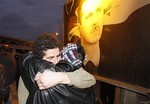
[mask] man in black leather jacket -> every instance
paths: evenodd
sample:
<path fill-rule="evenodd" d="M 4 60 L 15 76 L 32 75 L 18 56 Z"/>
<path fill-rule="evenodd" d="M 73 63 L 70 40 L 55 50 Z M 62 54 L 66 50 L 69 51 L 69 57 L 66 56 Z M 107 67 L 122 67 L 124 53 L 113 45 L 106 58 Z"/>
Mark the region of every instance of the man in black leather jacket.
<path fill-rule="evenodd" d="M 21 69 L 23 69 L 21 73 L 24 73 L 20 76 L 22 76 L 24 83 L 27 88 L 29 92 L 29 96 L 26 103 L 29 104 L 85 104 L 94 104 L 94 101 L 95 97 L 92 88 L 87 88 L 83 89 L 77 88 L 73 86 L 70 85 L 70 86 L 63 84 L 58 85 L 54 87 L 49 88 L 44 90 L 40 90 L 34 80 L 35 76 L 38 72 L 42 73 L 45 69 L 47 69 L 51 71 L 64 72 L 73 71 L 82 66 L 82 60 L 83 62 L 84 57 L 82 57 L 83 59 L 81 60 L 77 60 L 77 58 L 79 58 L 83 55 L 84 56 L 85 54 L 83 50 L 81 51 L 84 53 L 79 55 L 81 56 L 74 59 L 73 58 L 69 52 L 68 54 L 68 51 L 73 49 L 73 51 L 71 51 L 76 53 L 74 56 L 77 55 L 77 46 L 75 44 L 73 48 L 66 47 L 64 50 L 66 49 L 70 49 L 61 53 L 64 53 L 63 56 L 70 56 L 72 57 L 67 57 L 63 59 L 70 59 L 70 62 L 66 61 L 61 61 L 57 64 L 56 65 L 48 61 L 44 60 L 42 60 L 34 55 L 23 55 L 21 59 L 23 62 L 21 66 Z M 80 46 L 80 52 L 82 48 Z M 72 63 L 72 64 L 70 63 L 71 61 Z"/>

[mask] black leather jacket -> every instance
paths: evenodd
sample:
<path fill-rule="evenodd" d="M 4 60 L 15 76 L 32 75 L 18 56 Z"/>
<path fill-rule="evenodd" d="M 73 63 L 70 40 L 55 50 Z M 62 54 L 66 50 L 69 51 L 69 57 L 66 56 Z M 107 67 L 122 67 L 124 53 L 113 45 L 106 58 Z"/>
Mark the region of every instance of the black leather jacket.
<path fill-rule="evenodd" d="M 21 71 L 21 76 L 23 80 L 25 85 L 27 88 L 29 92 L 29 95 L 26 104 L 94 104 L 95 100 L 94 101 L 95 97 L 94 92 L 92 88 L 88 88 L 84 89 L 77 88 L 73 86 L 64 85 L 61 84 L 51 88 L 43 90 L 39 90 L 39 89 L 35 81 L 34 82 L 34 78 L 38 71 L 42 73 L 44 70 L 42 69 L 48 69 L 52 71 L 70 71 L 74 71 L 74 67 L 69 63 L 68 63 L 65 61 L 61 61 L 56 65 L 53 64 L 47 61 L 39 59 L 36 58 L 31 55 L 26 56 L 28 57 L 24 56 L 20 59 L 22 59 L 20 66 L 22 70 Z"/>

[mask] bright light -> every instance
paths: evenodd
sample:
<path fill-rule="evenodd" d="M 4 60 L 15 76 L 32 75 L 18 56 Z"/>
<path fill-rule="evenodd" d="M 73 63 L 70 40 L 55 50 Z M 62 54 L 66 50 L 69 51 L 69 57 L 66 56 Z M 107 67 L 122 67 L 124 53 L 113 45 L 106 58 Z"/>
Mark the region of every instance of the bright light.
<path fill-rule="evenodd" d="M 4 44 L 5 47 L 9 47 L 9 45 L 8 44 Z"/>
<path fill-rule="evenodd" d="M 103 1 L 102 3 L 102 0 L 88 0 L 86 1 L 82 4 L 82 12 L 85 13 L 89 13 L 90 11 L 94 11 L 96 9 L 94 8 L 98 8 L 96 7 L 102 5 Z"/>
<path fill-rule="evenodd" d="M 54 33 L 57 35 L 58 37 L 58 33 Z"/>

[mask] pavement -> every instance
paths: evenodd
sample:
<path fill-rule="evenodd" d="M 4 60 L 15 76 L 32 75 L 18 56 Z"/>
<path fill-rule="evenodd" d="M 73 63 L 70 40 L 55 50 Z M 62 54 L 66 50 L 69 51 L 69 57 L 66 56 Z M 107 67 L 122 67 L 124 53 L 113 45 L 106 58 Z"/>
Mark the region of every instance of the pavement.
<path fill-rule="evenodd" d="M 12 96 L 12 104 L 18 104 L 18 99 L 16 87 L 15 83 L 14 83 Z"/>

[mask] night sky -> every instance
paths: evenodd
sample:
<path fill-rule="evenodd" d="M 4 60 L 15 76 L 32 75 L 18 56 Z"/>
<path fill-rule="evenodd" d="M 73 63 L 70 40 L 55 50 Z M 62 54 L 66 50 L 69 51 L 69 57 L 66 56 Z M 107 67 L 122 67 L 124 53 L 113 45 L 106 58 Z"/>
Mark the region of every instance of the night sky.
<path fill-rule="evenodd" d="M 62 31 L 63 13 L 63 5 L 65 4 L 65 0 L 0 0 L 0 35 L 10 37 L 19 39 L 23 40 L 32 41 L 36 39 L 37 35 L 38 35 L 44 32 L 50 32 L 54 33 L 58 32 L 59 34 L 59 39 L 62 39 Z"/>

